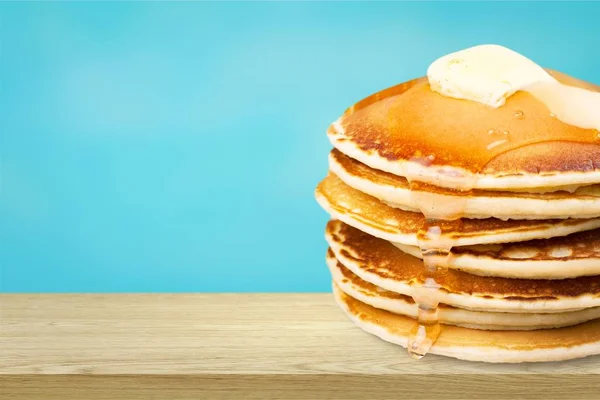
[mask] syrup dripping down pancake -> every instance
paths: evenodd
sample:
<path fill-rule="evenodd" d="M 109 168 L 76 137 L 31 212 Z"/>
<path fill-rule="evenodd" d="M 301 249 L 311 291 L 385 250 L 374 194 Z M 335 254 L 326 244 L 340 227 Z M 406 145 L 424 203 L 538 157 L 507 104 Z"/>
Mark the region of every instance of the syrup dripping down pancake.
<path fill-rule="evenodd" d="M 544 362 L 574 359 L 600 354 L 600 320 L 596 319 L 585 323 L 565 328 L 527 331 L 485 331 L 447 325 L 443 326 L 439 337 L 431 349 L 431 353 L 465 360 L 498 363 Z M 370 306 L 347 295 L 334 284 L 333 290 L 336 301 L 340 307 L 358 327 L 386 341 L 407 347 L 408 337 L 416 322 L 411 318 L 396 314 Z"/>
<path fill-rule="evenodd" d="M 440 323 L 465 327 L 473 329 L 492 330 L 531 330 L 557 328 L 575 325 L 600 317 L 600 307 L 591 308 L 563 313 L 509 313 L 466 310 L 444 304 L 439 304 L 439 315 Z M 339 262 L 332 251 L 328 249 L 327 263 L 334 282 L 340 290 L 352 297 L 374 307 L 412 318 L 417 318 L 417 305 L 411 297 L 397 293 L 381 288 L 362 279 Z"/>
<path fill-rule="evenodd" d="M 585 277 L 560 280 L 537 280 L 484 277 L 450 269 L 446 272 L 440 274 L 435 278 L 439 288 L 436 292 L 437 299 L 442 303 L 466 309 L 500 312 L 537 313 L 565 312 L 600 306 L 600 276 Z M 329 221 L 326 230 L 326 238 L 336 258 L 347 268 L 364 280 L 387 290 L 413 297 L 419 287 L 424 281 L 426 273 L 422 260 L 403 252 L 387 241 L 373 237 L 339 221 Z"/>
<path fill-rule="evenodd" d="M 330 170 L 348 185 L 362 192 L 370 195 L 399 208 L 412 211 L 419 211 L 419 205 L 416 201 L 417 197 L 421 203 L 432 204 L 429 208 L 434 209 L 434 205 L 453 201 L 458 198 L 464 206 L 462 212 L 464 217 L 471 218 L 533 219 L 570 218 L 594 218 L 600 216 L 600 185 L 593 185 L 574 188 L 562 188 L 563 190 L 544 193 L 539 193 L 475 190 L 464 192 L 443 188 L 428 184 L 410 185 L 406 178 L 398 176 L 371 168 L 345 155 L 337 150 L 332 150 L 329 159 Z M 419 191 L 418 197 L 414 196 L 414 191 Z"/>
<path fill-rule="evenodd" d="M 376 198 L 352 188 L 344 183 L 336 175 L 330 174 L 317 187 L 315 195 L 318 202 L 332 217 L 363 231 L 379 238 L 406 245 L 413 246 L 418 246 L 417 233 L 419 229 L 426 222 L 424 216 L 418 212 L 407 211 L 387 205 Z M 600 228 L 600 218 L 586 220 L 582 219 L 538 220 L 511 220 L 505 221 L 494 218 L 487 219 L 463 219 L 460 231 L 449 231 L 456 225 L 448 224 L 443 224 L 443 234 L 449 236 L 456 246 L 482 244 L 515 242 L 563 236 L 582 231 Z"/>

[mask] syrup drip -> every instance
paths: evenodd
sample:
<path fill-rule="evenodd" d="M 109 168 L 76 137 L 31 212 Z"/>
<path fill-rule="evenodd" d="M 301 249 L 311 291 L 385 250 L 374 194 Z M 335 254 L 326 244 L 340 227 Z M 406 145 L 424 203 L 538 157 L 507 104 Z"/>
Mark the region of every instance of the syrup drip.
<path fill-rule="evenodd" d="M 448 260 L 455 244 L 453 238 L 457 232 L 461 232 L 462 218 L 469 198 L 468 193 L 477 186 L 478 172 L 494 157 L 503 152 L 541 141 L 566 140 L 562 130 L 534 131 L 524 130 L 513 124 L 510 131 L 503 127 L 485 127 L 481 136 L 467 136 L 471 142 L 465 143 L 450 136 L 430 137 L 430 131 L 420 126 L 419 131 L 426 137 L 419 138 L 419 143 L 436 143 L 421 151 L 443 155 L 437 161 L 434 155 L 413 157 L 410 161 L 416 168 L 408 167 L 402 174 L 409 180 L 413 200 L 425 217 L 425 222 L 418 232 L 419 243 L 425 267 L 422 276 L 417 277 L 418 285 L 413 296 L 418 308 L 418 319 L 408 339 L 408 350 L 413 358 L 420 359 L 428 353 L 442 332 L 438 314 L 440 286 L 438 282 L 448 268 Z M 399 124 L 405 122 L 402 116 L 406 109 L 411 110 L 411 104 L 419 104 L 431 88 L 420 80 L 414 80 L 377 93 L 356 104 L 345 113 L 344 118 L 359 126 L 364 125 L 377 126 L 382 115 L 387 117 L 382 125 L 409 144 L 415 142 L 415 138 L 409 135 L 410 129 L 400 129 Z M 529 88 L 528 92 L 550 108 L 551 116 L 584 129 L 588 127 L 598 129 L 600 119 L 597 113 L 589 112 L 591 105 L 600 104 L 600 93 L 580 92 L 564 86 L 542 84 Z M 530 107 L 526 97 L 522 95 L 511 100 L 516 107 L 508 112 L 506 118 L 511 121 L 537 117 L 539 113 L 535 107 Z M 419 188 L 423 183 L 448 188 L 455 188 L 457 196 L 447 196 L 445 201 L 435 201 Z M 600 140 L 599 131 L 569 133 L 576 141 L 584 143 L 595 143 Z M 454 103 L 454 109 L 457 114 L 487 116 L 465 102 Z M 456 170 L 436 168 L 430 174 L 427 167 L 431 167 L 435 160 L 439 165 L 455 164 L 467 170 L 464 175 Z M 442 97 L 428 97 L 427 102 L 432 109 L 446 107 Z M 461 124 L 450 119 L 448 129 L 462 129 Z M 555 100 L 557 86 L 564 94 L 559 102 Z M 379 137 L 375 139 L 378 146 L 386 142 Z M 431 124 L 431 132 L 436 132 L 436 124 Z M 572 107 L 571 100 L 577 100 L 577 107 Z M 498 113 L 502 114 L 507 108 L 500 107 Z M 409 158 L 407 154 L 399 154 L 399 158 Z M 343 127 L 339 124 L 338 131 L 343 131 Z M 390 101 L 395 96 L 393 108 Z"/>
<path fill-rule="evenodd" d="M 439 302 L 436 297 L 437 292 L 440 287 L 436 280 L 438 273 L 442 273 L 447 270 L 447 259 L 450 253 L 448 249 L 443 249 L 437 243 L 441 243 L 441 228 L 436 220 L 428 220 L 419 232 L 419 240 L 425 267 L 424 282 L 413 297 L 418 306 L 418 322 L 410 333 L 408 345 L 409 354 L 416 359 L 424 357 L 431 348 L 439 336 L 441 331 L 441 326 L 439 322 L 438 310 Z"/>
<path fill-rule="evenodd" d="M 421 176 L 416 173 L 406 177 L 410 182 L 411 196 L 425 217 L 425 222 L 418 234 L 419 244 L 424 264 L 424 274 L 419 280 L 420 284 L 413 297 L 418 307 L 417 322 L 409 335 L 408 352 L 414 359 L 420 359 L 428 353 L 437 340 L 442 330 L 438 314 L 440 286 L 438 282 L 441 275 L 447 272 L 451 251 L 455 244 L 451 238 L 461 231 L 461 223 L 469 196 L 462 195 L 449 197 L 444 201 L 433 202 L 424 192 L 419 190 Z M 596 115 L 586 114 L 590 106 L 584 102 L 595 100 L 600 104 L 600 94 L 573 89 L 557 83 L 549 85 L 537 85 L 529 91 L 547 105 L 551 103 L 551 117 L 556 117 L 559 112 L 564 122 L 587 128 L 597 128 L 600 119 Z M 490 128 L 487 132 L 489 157 L 494 156 L 492 150 L 497 151 L 511 142 L 510 131 Z M 461 192 L 467 192 L 476 186 L 476 175 L 459 177 Z M 424 167 L 430 167 L 436 157 L 430 156 L 423 158 L 413 158 L 412 161 Z M 434 180 L 442 187 L 446 179 L 455 180 L 458 176 L 445 176 L 440 170 Z M 564 97 L 581 102 L 576 109 L 565 99 L 556 99 L 557 89 L 562 89 Z M 516 109 L 512 114 L 513 118 L 521 120 L 525 118 L 525 112 Z"/>
<path fill-rule="evenodd" d="M 468 196 L 461 195 L 452 197 L 445 201 L 432 202 L 425 191 L 421 190 L 423 184 L 417 180 L 418 176 L 409 177 L 411 195 L 425 217 L 425 222 L 418 232 L 419 246 L 423 256 L 424 268 L 423 274 L 419 279 L 419 286 L 415 291 L 413 298 L 418 308 L 417 322 L 410 333 L 408 343 L 408 352 L 414 359 L 420 359 L 426 355 L 437 340 L 442 330 L 438 314 L 440 285 L 438 281 L 448 270 L 448 264 L 452 249 L 455 244 L 454 233 L 460 232 L 462 225 L 462 217 L 468 201 Z M 412 160 L 424 166 L 430 165 L 433 157 L 414 159 Z M 470 186 L 474 186 L 474 181 Z"/>

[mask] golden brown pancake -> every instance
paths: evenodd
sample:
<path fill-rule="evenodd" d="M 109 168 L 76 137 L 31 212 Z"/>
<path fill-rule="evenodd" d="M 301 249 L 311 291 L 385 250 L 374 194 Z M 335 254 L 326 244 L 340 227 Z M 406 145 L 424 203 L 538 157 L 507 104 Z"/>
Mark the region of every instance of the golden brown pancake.
<path fill-rule="evenodd" d="M 600 307 L 591 308 L 565 313 L 521 313 L 486 312 L 465 310 L 440 303 L 438 310 L 440 323 L 466 327 L 474 329 L 493 330 L 523 330 L 546 329 L 570 326 L 588 321 L 593 319 L 600 318 Z M 403 295 L 381 288 L 362 279 L 352 272 L 336 259 L 332 251 L 328 249 L 327 261 L 333 280 L 339 289 L 350 296 L 371 306 L 413 318 L 417 317 L 418 307 L 411 297 Z"/>
<path fill-rule="evenodd" d="M 418 245 L 417 234 L 418 230 L 423 226 L 425 219 L 421 213 L 406 211 L 392 207 L 373 197 L 351 188 L 334 175 L 330 174 L 318 186 L 316 190 L 316 198 L 320 205 L 333 217 L 363 231 L 380 238 L 395 242 L 414 246 Z M 451 238 L 455 246 L 522 241 L 568 235 L 572 233 L 600 227 L 600 218 L 587 220 L 580 219 L 574 220 L 511 220 L 505 221 L 493 218 L 487 219 L 463 219 L 460 224 L 452 223 L 442 223 L 443 235 Z M 460 231 L 455 230 L 458 225 Z"/>
<path fill-rule="evenodd" d="M 433 211 L 436 205 L 444 203 L 459 204 L 461 215 L 468 218 L 485 218 L 494 217 L 504 219 L 539 219 L 562 218 L 596 218 L 600 216 L 600 185 L 583 186 L 570 191 L 563 190 L 544 193 L 535 193 L 481 190 L 458 191 L 418 182 L 414 182 L 411 186 L 406 178 L 371 168 L 353 159 L 334 149 L 331 153 L 329 159 L 330 170 L 349 186 L 405 210 L 416 211 L 427 206 Z"/>
<path fill-rule="evenodd" d="M 564 123 L 551 115 L 546 106 L 527 92 L 518 92 L 511 96 L 502 107 L 494 108 L 475 102 L 446 97 L 431 90 L 426 79 L 418 78 L 384 90 L 366 98 L 348 109 L 339 120 L 330 126 L 328 135 L 333 145 L 342 152 L 374 168 L 402 176 L 407 174 L 407 162 L 414 161 L 428 171 L 421 177 L 426 181 L 440 176 L 453 177 L 463 174 L 478 176 L 468 185 L 476 188 L 511 189 L 600 183 L 600 135 L 596 129 L 584 129 Z M 573 80 L 565 81 L 559 76 L 564 83 L 590 87 Z M 450 179 L 437 181 L 445 186 L 454 186 Z"/>
<path fill-rule="evenodd" d="M 446 325 L 442 325 L 441 334 L 431 349 L 431 353 L 472 361 L 503 363 L 558 361 L 578 358 L 600 354 L 600 320 L 596 320 L 565 328 L 528 331 L 486 331 Z M 355 324 L 367 332 L 375 335 L 386 341 L 407 347 L 408 337 L 416 321 L 407 317 L 372 307 L 349 296 L 334 285 L 333 290 L 337 302 Z"/>
<path fill-rule="evenodd" d="M 600 306 L 600 276 L 585 277 L 560 280 L 533 280 L 478 276 L 450 269 L 446 272 L 437 274 L 436 281 L 440 288 L 434 292 L 439 302 L 462 308 L 477 310 L 505 312 L 552 312 L 567 311 Z M 416 289 L 424 283 L 427 275 L 422 260 L 401 251 L 389 242 L 373 237 L 339 221 L 329 221 L 326 230 L 326 238 L 337 259 L 346 267 L 364 280 L 391 291 L 414 297 Z"/>
<path fill-rule="evenodd" d="M 475 102 L 447 97 L 432 91 L 426 78 L 419 78 L 378 92 L 352 106 L 328 128 L 328 136 L 335 149 L 330 156 L 330 175 L 316 188 L 317 201 L 336 219 L 328 224 L 325 235 L 330 247 L 327 259 L 335 284 L 333 289 L 338 303 L 360 327 L 386 340 L 407 346 L 409 332 L 418 326 L 421 336 L 412 339 L 435 341 L 431 352 L 464 359 L 497 362 L 548 361 L 582 357 L 600 353 L 600 321 L 596 319 L 600 304 L 600 131 L 567 124 L 555 117 L 543 103 L 527 92 L 517 91 L 498 109 Z M 429 272 L 420 257 L 419 243 L 435 258 L 453 248 L 447 271 Z M 551 71 L 561 83 L 599 92 L 600 87 Z M 439 314 L 441 322 L 462 327 L 443 325 L 440 339 L 425 337 L 424 323 L 435 323 Z M 416 317 L 418 308 L 421 327 L 415 320 L 395 313 Z"/>
<path fill-rule="evenodd" d="M 454 247 L 451 251 L 452 255 L 448 260 L 447 267 L 483 276 L 497 276 L 526 279 L 561 279 L 587 276 L 600 275 L 600 228 L 589 231 L 572 234 L 568 236 L 508 244 L 479 245 L 459 247 Z M 417 257 L 422 258 L 422 251 L 417 247 L 394 243 L 400 250 Z"/>

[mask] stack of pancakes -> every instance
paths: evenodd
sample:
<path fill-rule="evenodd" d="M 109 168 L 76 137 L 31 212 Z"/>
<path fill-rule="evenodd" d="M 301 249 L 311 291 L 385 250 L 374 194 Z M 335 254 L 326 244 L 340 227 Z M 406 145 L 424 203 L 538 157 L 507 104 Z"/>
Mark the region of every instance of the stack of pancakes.
<path fill-rule="evenodd" d="M 600 354 L 600 133 L 594 129 L 582 129 L 559 121 L 544 105 L 526 92 L 517 92 L 499 109 L 474 102 L 446 97 L 432 91 L 425 77 L 386 89 L 355 104 L 328 128 L 328 136 L 335 149 L 329 154 L 329 174 L 316 188 L 317 201 L 332 217 L 325 230 L 329 247 L 326 259 L 332 275 L 334 294 L 339 305 L 359 327 L 385 340 L 407 347 L 418 318 L 417 292 L 432 278 L 435 282 L 427 288 L 439 304 L 437 315 L 441 328 L 429 352 L 468 360 L 494 362 L 554 361 Z M 423 262 L 424 229 L 434 226 L 451 253 L 433 276 Z M 598 91 L 598 87 L 557 73 L 552 74 L 562 83 Z"/>

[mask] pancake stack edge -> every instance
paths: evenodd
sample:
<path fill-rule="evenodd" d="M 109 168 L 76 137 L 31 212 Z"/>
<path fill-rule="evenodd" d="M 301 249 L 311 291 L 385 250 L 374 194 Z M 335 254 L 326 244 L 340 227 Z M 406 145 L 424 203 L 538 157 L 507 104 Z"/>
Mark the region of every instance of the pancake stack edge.
<path fill-rule="evenodd" d="M 520 174 L 539 184 L 509 185 L 501 183 L 499 188 L 470 187 L 457 189 L 455 175 L 439 171 L 457 166 L 422 162 L 429 156 L 434 160 L 439 157 L 435 151 L 429 153 L 421 151 L 419 133 L 403 132 L 417 122 L 407 128 L 398 121 L 389 121 L 389 114 L 401 115 L 402 96 L 424 82 L 418 79 L 401 85 L 401 89 L 393 90 L 350 110 L 328 130 L 328 135 L 335 149 L 330 153 L 330 174 L 317 186 L 316 199 L 332 218 L 325 231 L 329 245 L 327 264 L 332 274 L 334 293 L 339 305 L 359 327 L 386 340 L 407 347 L 415 330 L 423 288 L 434 280 L 435 287 L 427 287 L 426 296 L 435 296 L 440 329 L 429 352 L 467 360 L 494 362 L 555 361 L 600 354 L 600 183 L 588 178 L 590 170 L 555 168 L 553 173 L 539 174 L 523 169 Z M 439 230 L 438 243 L 449 243 L 450 253 L 433 276 L 423 262 L 426 230 L 429 225 Z M 480 168 L 474 175 L 501 182 L 515 172 Z M 558 153 L 555 160 L 539 156 L 538 144 L 529 144 L 531 163 L 552 164 L 567 156 Z M 425 175 L 390 173 L 390 163 L 401 165 L 396 171 L 409 170 L 409 163 L 420 163 Z M 445 212 L 434 212 L 449 205 L 456 210 L 450 218 L 443 218 Z M 407 146 L 413 146 L 409 153 L 418 156 L 404 157 Z M 561 178 L 584 176 L 570 182 Z M 457 141 L 469 139 L 457 132 Z M 429 176 L 423 183 L 414 177 Z M 515 146 L 521 158 L 523 146 Z M 422 100 L 423 106 L 430 95 L 425 93 Z M 536 108 L 535 99 L 526 99 Z M 437 124 L 443 130 L 443 120 Z"/>

